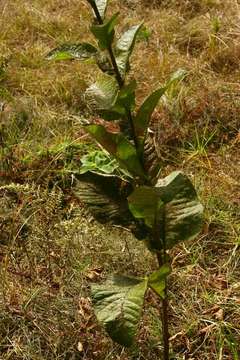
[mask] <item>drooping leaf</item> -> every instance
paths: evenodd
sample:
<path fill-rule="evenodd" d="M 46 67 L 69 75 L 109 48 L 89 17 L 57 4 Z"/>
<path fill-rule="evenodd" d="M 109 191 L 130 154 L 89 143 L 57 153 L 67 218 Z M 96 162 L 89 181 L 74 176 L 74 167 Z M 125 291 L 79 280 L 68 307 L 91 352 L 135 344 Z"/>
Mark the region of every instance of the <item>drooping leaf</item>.
<path fill-rule="evenodd" d="M 94 285 L 92 288 L 92 294 L 94 307 L 96 315 L 100 323 L 102 323 L 108 333 L 113 340 L 124 346 L 129 346 L 133 343 L 138 327 L 144 301 L 144 297 L 147 287 L 147 279 L 138 279 L 125 276 L 115 275 L 112 279 L 108 280 L 104 285 Z"/>
<path fill-rule="evenodd" d="M 116 55 L 116 60 L 118 67 L 119 70 L 122 76 L 126 76 L 125 75 L 129 67 L 129 59 L 133 50 L 136 38 L 139 31 L 142 25 L 142 24 L 137 25 L 133 26 L 125 32 L 124 33 L 117 42 L 116 45 L 115 51 Z"/>
<path fill-rule="evenodd" d="M 94 108 L 101 110 L 104 109 L 110 109 L 115 103 L 119 89 L 117 82 L 115 78 L 111 76 L 106 74 L 102 74 L 97 81 L 88 88 L 85 93 L 86 100 L 88 104 Z"/>
<path fill-rule="evenodd" d="M 138 158 L 136 150 L 133 144 L 129 141 L 120 133 L 112 133 L 107 131 L 103 126 L 99 125 L 88 125 L 84 127 L 87 132 L 92 135 L 94 139 L 103 146 L 105 150 L 106 150 L 118 160 L 120 164 L 126 168 L 130 173 L 140 177 L 145 180 L 146 176 Z"/>
<path fill-rule="evenodd" d="M 134 223 L 134 220 L 128 208 L 126 197 L 129 191 L 129 184 L 117 177 L 107 177 L 94 173 L 85 173 L 85 174 L 78 176 L 73 191 L 75 195 L 82 203 L 86 205 L 88 209 L 95 219 L 102 223 L 111 223 L 118 225 L 127 226 Z"/>
<path fill-rule="evenodd" d="M 101 25 L 94 25 L 91 27 L 91 31 L 94 35 L 98 41 L 99 45 L 99 47 L 103 50 L 109 48 L 109 47 L 112 43 L 114 36 L 114 28 L 116 24 L 118 15 L 118 12 L 111 17 L 111 19 Z"/>
<path fill-rule="evenodd" d="M 148 280 L 148 286 L 152 288 L 156 294 L 157 294 L 162 298 L 166 297 L 164 292 L 166 284 L 166 280 L 167 276 L 171 273 L 171 268 L 169 264 L 164 264 L 164 265 L 160 267 L 160 268 L 149 275 Z"/>
<path fill-rule="evenodd" d="M 141 186 L 135 189 L 133 193 L 129 197 L 129 207 L 131 211 L 136 218 L 144 218 L 146 224 L 153 227 L 153 224 L 159 224 L 159 241 L 153 238 L 149 240 L 149 247 L 153 250 L 161 250 L 163 246 L 167 249 L 171 248 L 176 244 L 182 241 L 192 239 L 201 231 L 203 218 L 203 207 L 199 201 L 195 190 L 190 180 L 182 172 L 176 171 L 165 178 L 158 181 L 155 187 Z M 151 206 L 149 198 L 153 203 Z"/>
<path fill-rule="evenodd" d="M 49 52 L 46 57 L 49 60 L 70 60 L 74 59 L 83 61 L 94 57 L 97 55 L 98 51 L 94 46 L 88 43 L 79 43 L 77 44 L 63 44 Z"/>

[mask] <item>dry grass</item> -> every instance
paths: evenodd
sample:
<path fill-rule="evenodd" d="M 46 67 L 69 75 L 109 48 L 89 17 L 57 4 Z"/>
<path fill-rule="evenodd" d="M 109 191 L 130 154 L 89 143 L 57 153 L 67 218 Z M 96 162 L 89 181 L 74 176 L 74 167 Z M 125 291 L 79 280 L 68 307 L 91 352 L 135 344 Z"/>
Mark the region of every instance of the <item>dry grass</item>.
<path fill-rule="evenodd" d="M 79 126 L 79 116 L 87 116 L 88 109 L 83 96 L 85 88 L 95 77 L 95 66 L 75 62 L 65 63 L 47 63 L 44 58 L 45 54 L 59 43 L 79 41 L 88 38 L 89 12 L 85 1 L 53 0 L 10 0 L 0 3 L 0 238 L 0 360 L 44 360 L 59 359 L 114 360 L 159 359 L 161 353 L 160 328 L 157 302 L 149 293 L 137 345 L 128 351 L 116 346 L 106 337 L 94 318 L 89 297 L 89 287 L 92 282 L 101 281 L 109 272 L 116 271 L 140 274 L 155 268 L 155 260 L 147 254 L 142 244 L 118 229 L 106 228 L 95 223 L 85 212 L 73 196 L 71 172 L 78 170 L 81 156 L 91 146 Z M 240 212 L 239 113 L 240 109 L 239 88 L 239 43 L 240 31 L 239 24 L 240 6 L 236 0 L 221 2 L 217 0 L 147 1 L 128 0 L 119 2 L 113 0 L 111 4 L 111 12 L 120 8 L 123 27 L 143 20 L 151 34 L 149 38 L 138 43 L 134 54 L 132 71 L 139 82 L 138 97 L 139 103 L 150 90 L 163 83 L 173 71 L 181 67 L 189 71 L 186 81 L 170 90 L 152 118 L 159 145 L 159 150 L 166 173 L 176 167 L 185 170 L 193 179 L 205 206 L 206 219 L 203 232 L 196 241 L 180 246 L 172 252 L 173 270 L 170 281 L 171 344 L 175 359 L 210 360 L 236 360 L 240 358 L 240 319 L 239 224 Z"/>

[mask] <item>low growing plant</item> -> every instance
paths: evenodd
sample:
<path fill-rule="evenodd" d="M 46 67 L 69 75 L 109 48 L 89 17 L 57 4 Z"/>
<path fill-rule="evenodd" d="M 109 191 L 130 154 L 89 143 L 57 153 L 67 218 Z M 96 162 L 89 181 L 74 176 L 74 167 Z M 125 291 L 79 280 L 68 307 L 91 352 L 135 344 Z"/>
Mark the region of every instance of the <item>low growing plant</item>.
<path fill-rule="evenodd" d="M 138 327 L 146 291 L 149 287 L 162 301 L 161 318 L 163 330 L 164 360 L 169 360 L 168 303 L 167 278 L 171 271 L 171 262 L 168 251 L 180 242 L 194 238 L 200 232 L 202 225 L 203 210 L 191 181 L 181 171 L 175 171 L 161 180 L 159 161 L 148 131 L 152 114 L 160 99 L 168 89 L 185 76 L 184 70 L 178 70 L 165 85 L 156 90 L 137 108 L 135 102 L 136 81 L 129 76 L 130 58 L 137 38 L 141 32 L 142 24 L 132 26 L 116 40 L 115 29 L 118 18 L 118 13 L 106 19 L 107 0 L 87 0 L 93 10 L 94 20 L 90 29 L 97 41 L 97 45 L 84 42 L 77 44 L 65 44 L 51 51 L 48 55 L 48 59 L 63 60 L 67 59 L 94 60 L 102 72 L 96 82 L 86 90 L 86 99 L 103 120 L 102 124 L 88 123 L 84 125 L 85 130 L 95 139 L 103 150 L 96 151 L 84 156 L 76 190 L 77 195 L 88 207 L 97 220 L 117 224 L 130 229 L 137 240 L 144 240 L 149 250 L 157 257 L 159 268 L 149 275 L 138 278 L 120 275 L 114 275 L 104 284 L 92 286 L 92 298 L 97 317 L 113 340 L 124 346 L 129 346 L 133 343 Z"/>

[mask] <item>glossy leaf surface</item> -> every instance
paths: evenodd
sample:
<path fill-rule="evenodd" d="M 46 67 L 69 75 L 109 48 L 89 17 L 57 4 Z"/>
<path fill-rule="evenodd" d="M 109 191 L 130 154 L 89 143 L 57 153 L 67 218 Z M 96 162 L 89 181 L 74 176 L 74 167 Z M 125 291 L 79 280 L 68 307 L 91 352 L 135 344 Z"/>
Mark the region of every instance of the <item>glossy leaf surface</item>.
<path fill-rule="evenodd" d="M 63 44 L 49 52 L 47 56 L 45 57 L 49 60 L 70 60 L 75 59 L 83 61 L 94 57 L 97 55 L 98 51 L 94 46 L 88 43 L 81 43 L 77 44 Z"/>
<path fill-rule="evenodd" d="M 147 279 L 141 280 L 119 275 L 115 275 L 112 279 L 108 280 L 105 284 L 92 286 L 92 294 L 94 307 L 96 315 L 100 323 L 102 323 L 108 333 L 113 340 L 124 346 L 129 346 L 133 343 L 138 327 L 144 301 L 144 297 L 147 287 Z"/>
<path fill-rule="evenodd" d="M 125 32 L 124 33 L 117 42 L 115 50 L 116 56 L 116 60 L 120 74 L 124 76 L 127 71 L 129 67 L 129 59 L 133 50 L 136 38 L 139 31 L 142 25 L 142 24 L 138 25 L 133 26 Z"/>
<path fill-rule="evenodd" d="M 85 95 L 87 101 L 89 105 L 97 109 L 110 109 L 115 103 L 118 93 L 119 90 L 117 82 L 114 77 L 111 76 L 106 74 L 102 74 L 97 81 L 93 84 L 86 90 Z"/>
<path fill-rule="evenodd" d="M 102 20 L 104 19 L 106 10 L 107 8 L 108 0 L 87 0 L 92 7 L 94 9 L 95 9 L 95 5 L 98 11 L 100 16 L 101 16 Z"/>

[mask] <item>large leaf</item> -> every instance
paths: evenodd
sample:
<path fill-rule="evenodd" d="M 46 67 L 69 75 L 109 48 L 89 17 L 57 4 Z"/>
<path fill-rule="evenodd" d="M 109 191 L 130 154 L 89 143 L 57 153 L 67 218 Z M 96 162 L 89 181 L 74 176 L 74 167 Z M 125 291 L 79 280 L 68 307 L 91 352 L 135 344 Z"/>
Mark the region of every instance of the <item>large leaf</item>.
<path fill-rule="evenodd" d="M 115 275 L 112 279 L 108 280 L 106 284 L 100 285 L 94 285 L 92 288 L 92 294 L 94 307 L 96 315 L 100 323 L 102 323 L 110 336 L 113 340 L 124 346 L 129 346 L 133 343 L 138 327 L 144 300 L 144 296 L 147 288 L 147 279 L 141 280 L 125 276 Z"/>
<path fill-rule="evenodd" d="M 96 7 L 102 20 L 104 19 L 107 6 L 108 2 L 108 0 L 86 0 L 89 2 L 93 9 L 95 9 L 95 7 Z"/>
<path fill-rule="evenodd" d="M 136 150 L 133 144 L 129 141 L 120 133 L 112 133 L 107 131 L 103 126 L 99 125 L 88 125 L 84 127 L 87 132 L 93 136 L 104 148 L 106 150 L 118 160 L 130 173 L 140 177 L 145 180 L 146 176 L 138 158 Z"/>
<path fill-rule="evenodd" d="M 160 268 L 149 275 L 148 280 L 148 286 L 152 288 L 156 294 L 162 298 L 165 298 L 165 292 L 164 292 L 166 285 L 166 280 L 167 276 L 171 273 L 171 268 L 169 264 L 164 264 L 164 265 L 160 267 Z"/>
<path fill-rule="evenodd" d="M 113 41 L 114 35 L 114 28 L 116 24 L 118 15 L 118 13 L 112 16 L 111 19 L 101 25 L 93 25 L 91 28 L 91 30 L 94 35 L 98 41 L 99 45 L 99 47 L 103 50 L 109 48 L 111 45 Z"/>
<path fill-rule="evenodd" d="M 46 57 L 49 60 L 68 60 L 75 59 L 83 61 L 96 56 L 98 52 L 98 50 L 92 45 L 88 43 L 79 43 L 77 44 L 63 44 L 49 52 Z"/>
<path fill-rule="evenodd" d="M 129 229 L 139 241 L 146 238 L 149 231 L 142 221 L 137 221 L 133 216 L 128 207 L 127 197 L 132 190 L 132 186 L 126 181 L 116 176 L 106 177 L 92 172 L 88 172 L 77 176 L 73 190 L 74 195 L 86 206 L 93 217 L 98 221 L 102 223 L 108 223 L 121 226 Z"/>
<path fill-rule="evenodd" d="M 142 25 L 142 24 L 137 25 L 133 26 L 125 32 L 124 33 L 117 42 L 116 45 L 115 51 L 116 55 L 116 60 L 120 74 L 124 76 L 127 71 L 129 67 L 129 59 L 133 50 L 136 38 L 139 31 Z"/>
<path fill-rule="evenodd" d="M 133 193 L 129 197 L 129 207 L 134 216 L 139 219 L 143 218 L 148 226 L 153 228 L 156 223 L 159 227 L 159 241 L 154 237 L 149 239 L 149 247 L 153 250 L 160 250 L 164 247 L 168 249 L 172 247 L 179 242 L 194 238 L 201 231 L 203 218 L 203 207 L 199 201 L 195 190 L 190 180 L 182 172 L 176 171 L 165 178 L 158 181 L 155 187 L 141 186 L 135 189 Z M 151 206 L 149 198 L 152 202 Z"/>
<path fill-rule="evenodd" d="M 117 82 L 114 77 L 111 76 L 106 74 L 102 74 L 97 81 L 86 90 L 85 95 L 87 103 L 91 106 L 100 110 L 103 109 L 110 109 L 115 103 L 118 93 L 119 90 Z"/>
<path fill-rule="evenodd" d="M 127 226 L 134 223 L 134 219 L 128 208 L 126 197 L 129 190 L 129 184 L 116 177 L 106 177 L 91 173 L 87 173 L 76 178 L 76 183 L 73 191 L 75 195 L 81 202 L 87 206 L 91 214 L 101 223 L 112 223 L 116 225 L 118 224 L 123 226 Z"/>

